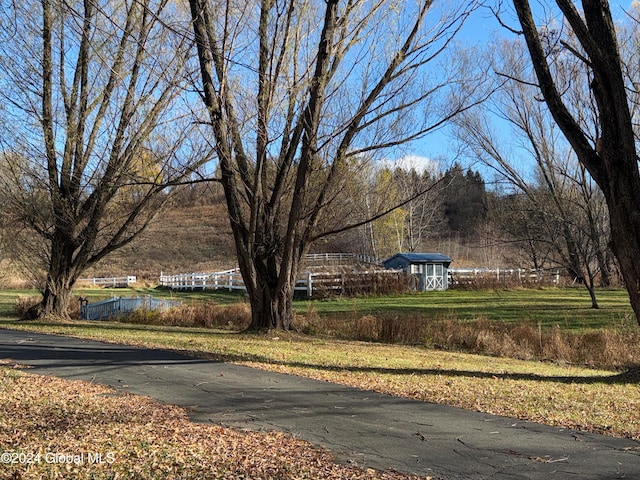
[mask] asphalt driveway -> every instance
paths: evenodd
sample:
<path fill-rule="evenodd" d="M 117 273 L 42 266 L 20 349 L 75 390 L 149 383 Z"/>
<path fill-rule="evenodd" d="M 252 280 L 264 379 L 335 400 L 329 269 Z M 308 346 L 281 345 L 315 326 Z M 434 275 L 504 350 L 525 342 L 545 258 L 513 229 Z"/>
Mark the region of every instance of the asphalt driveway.
<path fill-rule="evenodd" d="M 29 372 L 95 382 L 132 393 L 150 396 L 163 402 L 187 407 L 193 422 L 216 423 L 239 428 L 280 430 L 332 450 L 338 461 L 381 470 L 390 469 L 427 476 L 433 475 L 450 479 L 562 479 L 573 478 L 583 480 L 624 479 L 640 479 L 640 442 L 580 432 L 384 395 L 304 378 L 262 371 L 236 365 L 191 358 L 167 351 L 138 348 L 63 337 L 6 330 L 0 330 L 0 359 L 8 358 L 33 367 Z"/>

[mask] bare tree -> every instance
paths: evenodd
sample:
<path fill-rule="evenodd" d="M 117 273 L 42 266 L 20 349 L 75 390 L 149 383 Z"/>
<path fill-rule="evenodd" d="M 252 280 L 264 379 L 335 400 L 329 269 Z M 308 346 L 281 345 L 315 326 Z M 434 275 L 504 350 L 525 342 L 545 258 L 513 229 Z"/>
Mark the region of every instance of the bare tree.
<path fill-rule="evenodd" d="M 326 206 L 334 199 L 353 164 L 414 139 L 418 139 L 467 106 L 476 93 L 469 84 L 461 85 L 462 73 L 474 70 L 460 56 L 436 63 L 473 7 L 463 6 L 429 23 L 431 0 L 412 2 L 379 0 L 371 2 L 329 0 L 325 1 L 264 0 L 242 4 L 204 0 L 190 0 L 201 78 L 202 98 L 209 111 L 209 121 L 218 157 L 240 267 L 252 307 L 252 328 L 292 328 L 291 302 L 300 264 L 313 241 L 349 227 L 343 224 L 331 228 L 322 220 Z"/>
<path fill-rule="evenodd" d="M 467 144 L 475 159 L 493 169 L 502 181 L 508 184 L 513 193 L 522 196 L 518 202 L 507 200 L 512 208 L 517 207 L 522 213 L 522 221 L 515 220 L 516 228 L 511 232 L 522 237 L 518 239 L 535 261 L 535 268 L 549 267 L 539 263 L 542 258 L 563 268 L 575 279 L 588 289 L 595 309 L 598 305 L 595 293 L 596 277 L 608 273 L 604 252 L 607 248 L 608 229 L 603 227 L 600 217 L 604 201 L 586 172 L 578 166 L 573 154 L 559 132 L 543 103 L 536 99 L 537 89 L 529 66 L 524 59 L 523 46 L 517 41 L 503 43 L 494 67 L 503 79 L 502 84 L 490 101 L 471 114 L 465 114 L 457 120 L 461 140 Z M 576 71 L 574 63 L 565 61 L 557 73 L 566 84 L 571 84 Z M 502 129 L 507 131 L 506 135 L 488 121 L 491 116 L 500 118 Z M 572 90 L 575 99 L 589 99 L 577 87 Z M 514 222 L 513 215 L 507 215 L 508 222 Z"/>
<path fill-rule="evenodd" d="M 557 38 L 550 43 L 548 34 L 551 29 L 536 24 L 528 0 L 514 0 L 513 2 L 536 74 L 540 90 L 553 117 L 583 164 L 602 191 L 607 202 L 609 213 L 612 249 L 618 261 L 635 314 L 640 325 L 640 264 L 637 260 L 640 256 L 640 176 L 635 135 L 628 92 L 636 90 L 634 84 L 628 85 L 619 48 L 616 30 L 608 2 L 604 0 L 583 0 L 581 13 L 570 0 L 556 0 L 555 5 L 564 22 Z M 559 82 L 555 69 L 558 50 L 577 59 L 581 63 L 582 84 L 588 86 L 593 100 L 590 104 L 575 106 Z M 591 106 L 590 114 L 591 124 L 587 126 L 578 113 Z M 569 37 L 562 37 L 563 30 L 571 33 Z"/>
<path fill-rule="evenodd" d="M 166 0 L 92 1 L 41 0 L 21 2 L 4 2 L 1 19 L 3 27 L 0 60 L 3 69 L 2 94 L 11 128 L 4 124 L 4 154 L 9 158 L 18 154 L 25 161 L 2 177 L 4 189 L 11 185 L 12 195 L 7 200 L 22 222 L 44 241 L 42 254 L 47 271 L 42 303 L 31 315 L 66 315 L 72 287 L 83 270 L 134 239 L 147 225 L 167 197 L 167 186 L 175 183 L 191 170 L 187 162 L 194 152 L 194 144 L 185 143 L 191 127 L 179 119 L 188 113 L 181 103 L 183 69 L 187 41 L 184 36 L 170 35 L 159 19 L 167 20 L 174 10 Z"/>
<path fill-rule="evenodd" d="M 444 225 L 443 204 L 443 195 L 442 188 L 447 186 L 442 184 L 439 188 L 434 188 L 425 194 L 408 203 L 404 208 L 406 215 L 403 233 L 402 251 L 414 252 L 421 250 L 424 241 L 435 236 L 442 231 Z M 427 186 L 434 183 L 438 177 L 433 173 L 426 171 L 420 173 L 413 168 L 407 169 L 401 167 L 394 170 L 394 180 L 397 184 L 400 191 L 410 194 L 415 194 L 426 189 Z"/>

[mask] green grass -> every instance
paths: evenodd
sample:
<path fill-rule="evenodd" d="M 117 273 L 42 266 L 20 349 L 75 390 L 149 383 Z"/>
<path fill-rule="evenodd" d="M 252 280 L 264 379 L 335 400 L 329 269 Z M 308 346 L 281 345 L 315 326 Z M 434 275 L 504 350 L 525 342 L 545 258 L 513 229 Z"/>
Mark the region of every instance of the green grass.
<path fill-rule="evenodd" d="M 626 291 L 621 289 L 603 290 L 598 292 L 599 309 L 592 309 L 588 293 L 584 289 L 574 288 L 563 289 L 550 288 L 542 289 L 487 290 L 477 291 L 452 290 L 378 297 L 347 298 L 295 302 L 295 310 L 300 313 L 311 310 L 315 311 L 319 316 L 348 317 L 355 315 L 383 314 L 392 315 L 418 315 L 433 319 L 450 319 L 465 320 L 484 319 L 514 323 L 521 322 L 540 324 L 544 327 L 558 326 L 572 330 L 579 330 L 587 328 L 600 328 L 629 322 L 633 314 Z"/>
<path fill-rule="evenodd" d="M 446 319 L 466 320 L 485 319 L 512 323 L 525 322 L 546 327 L 559 326 L 564 329 L 579 330 L 634 324 L 635 320 L 626 291 L 622 289 L 598 290 L 597 295 L 600 309 L 592 309 L 588 292 L 581 288 L 546 288 L 540 289 L 485 290 L 477 291 L 454 290 L 374 297 L 334 298 L 319 300 L 295 299 L 294 312 L 304 315 L 313 313 L 323 317 L 351 319 L 355 316 L 373 315 L 422 316 L 429 319 L 439 320 Z M 185 303 L 211 302 L 222 305 L 246 301 L 245 294 L 226 290 L 177 292 L 152 288 L 87 288 L 74 291 L 77 296 L 84 296 L 93 301 L 119 296 L 151 295 L 158 298 L 169 298 L 181 300 Z M 19 296 L 37 295 L 36 291 L 0 291 L 0 317 L 12 316 L 15 299 Z"/>
<path fill-rule="evenodd" d="M 115 297 L 130 297 L 150 295 L 156 298 L 177 299 L 185 303 L 196 302 L 211 302 L 224 305 L 235 303 L 244 300 L 244 294 L 236 291 L 230 292 L 225 290 L 207 291 L 198 290 L 182 292 L 172 291 L 167 289 L 147 287 L 134 287 L 132 288 L 80 288 L 74 289 L 73 293 L 75 297 L 86 297 L 92 302 L 103 300 Z M 40 296 L 39 292 L 35 290 L 0 290 L 0 316 L 9 316 L 13 314 L 13 306 L 17 298 L 21 296 Z"/>

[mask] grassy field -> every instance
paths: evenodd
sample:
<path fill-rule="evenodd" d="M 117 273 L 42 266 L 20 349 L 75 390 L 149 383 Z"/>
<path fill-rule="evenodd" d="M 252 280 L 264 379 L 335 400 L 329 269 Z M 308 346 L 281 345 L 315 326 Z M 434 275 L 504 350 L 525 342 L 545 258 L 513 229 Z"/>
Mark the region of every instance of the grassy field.
<path fill-rule="evenodd" d="M 485 319 L 503 322 L 526 322 L 551 327 L 558 325 L 565 329 L 576 330 L 611 326 L 632 321 L 632 311 L 626 291 L 621 289 L 603 290 L 598 292 L 600 309 L 591 308 L 590 298 L 586 290 L 579 288 L 545 288 L 540 289 L 482 290 L 452 290 L 379 297 L 345 298 L 296 302 L 296 311 L 303 313 L 307 310 L 315 310 L 319 316 L 350 318 L 355 313 L 359 315 L 376 314 L 389 314 L 401 316 L 418 315 L 434 319 L 451 319 L 464 320 Z"/>
<path fill-rule="evenodd" d="M 599 291 L 600 309 L 591 309 L 589 295 L 582 289 L 511 289 L 476 291 L 455 290 L 374 297 L 336 298 L 320 300 L 296 299 L 294 306 L 296 331 L 315 336 L 330 337 L 337 339 L 412 345 L 514 358 L 543 360 L 617 369 L 640 364 L 640 333 L 625 290 L 611 290 Z M 150 295 L 182 300 L 183 307 L 164 314 L 142 311 L 129 316 L 125 321 L 135 324 L 220 328 L 237 331 L 244 330 L 250 323 L 250 310 L 244 294 L 222 290 L 177 292 L 148 288 L 126 289 L 94 289 L 78 289 L 77 295 L 89 298 L 92 302 L 109 297 Z M 0 291 L 0 315 L 10 316 L 14 305 L 21 303 L 23 308 L 28 306 L 30 292 Z"/>
<path fill-rule="evenodd" d="M 308 300 L 301 298 L 294 300 L 294 311 L 301 315 L 317 315 L 321 317 L 350 320 L 357 316 L 373 315 L 420 316 L 434 320 L 451 319 L 467 321 L 481 319 L 512 323 L 526 322 L 547 327 L 559 326 L 569 330 L 578 330 L 634 324 L 635 320 L 626 291 L 622 289 L 598 290 L 599 309 L 592 309 L 588 293 L 583 288 L 543 288 L 537 289 L 474 290 L 453 290 L 374 297 L 334 298 L 319 300 Z M 224 290 L 175 292 L 151 288 L 87 288 L 76 290 L 77 296 L 84 296 L 93 301 L 119 296 L 151 295 L 160 298 L 173 298 L 188 303 L 212 302 L 225 305 L 244 301 L 244 293 L 230 293 Z M 13 314 L 15 299 L 19 296 L 36 296 L 36 291 L 0 290 L 0 316 L 7 317 Z"/>
<path fill-rule="evenodd" d="M 234 362 L 258 368 L 309 377 L 416 399 L 560 426 L 640 440 L 640 375 L 637 369 L 622 371 L 553 362 L 530 361 L 433 349 L 419 345 L 393 345 L 380 342 L 349 341 L 324 335 L 305 335 L 297 333 L 239 333 L 228 330 L 105 322 L 59 321 L 21 322 L 9 314 L 17 292 L 1 292 L 0 297 L 0 327 L 63 334 L 112 342 L 176 350 L 211 359 Z M 480 318 L 512 323 L 533 322 L 553 332 L 563 329 L 586 332 L 587 337 L 609 329 L 624 329 L 637 337 L 639 328 L 634 326 L 628 301 L 623 291 L 600 292 L 601 310 L 590 310 L 587 296 L 577 290 L 550 289 L 476 292 L 455 291 L 378 298 L 342 299 L 318 301 L 297 300 L 295 307 L 299 316 L 313 317 L 320 322 L 355 322 L 378 313 L 409 319 L 416 315 L 472 323 Z M 172 295 L 195 304 L 212 299 L 226 305 L 243 300 L 241 296 L 197 292 Z M 104 290 L 82 291 L 94 298 L 109 296 L 115 292 Z M 326 478 L 361 478 L 335 471 Z M 125 452 L 134 441 L 127 437 L 120 448 Z M 282 478 L 305 478 L 305 474 L 282 474 Z M 89 422 L 82 429 L 106 428 Z M 18 408 L 28 411 L 34 406 L 22 404 Z M 333 469 L 329 462 L 322 471 Z M 309 454 L 304 458 L 316 458 L 317 454 Z M 160 448 L 170 448 L 160 441 Z M 174 454 L 185 456 L 183 450 Z"/>

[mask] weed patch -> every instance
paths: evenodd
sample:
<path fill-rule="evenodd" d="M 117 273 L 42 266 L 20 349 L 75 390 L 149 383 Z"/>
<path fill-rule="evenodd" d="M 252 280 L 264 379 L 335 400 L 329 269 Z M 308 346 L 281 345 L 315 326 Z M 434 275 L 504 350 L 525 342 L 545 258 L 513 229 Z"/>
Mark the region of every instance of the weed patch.
<path fill-rule="evenodd" d="M 173 308 L 165 312 L 151 311 L 143 309 L 133 312 L 122 319 L 123 322 L 135 324 L 170 326 L 211 328 L 226 328 L 236 330 L 244 330 L 249 326 L 251 319 L 251 312 L 247 303 L 238 303 L 226 305 L 220 305 L 208 302 L 206 303 L 196 303 Z"/>
<path fill-rule="evenodd" d="M 15 315 L 19 318 L 24 318 L 29 310 L 40 302 L 41 297 L 33 296 L 19 296 L 15 301 L 14 307 L 14 311 Z"/>
<path fill-rule="evenodd" d="M 350 318 L 337 319 L 323 318 L 316 315 L 299 320 L 303 331 L 342 339 L 408 345 L 422 345 L 443 350 L 464 352 L 519 359 L 551 361 L 562 363 L 585 365 L 602 368 L 623 369 L 640 363 L 640 331 L 624 325 L 585 331 L 570 331 L 557 326 L 547 328 L 526 322 L 510 323 L 489 320 L 485 318 L 469 321 L 450 319 L 433 320 L 417 315 L 398 316 L 385 313 L 376 315 L 355 315 Z"/>

